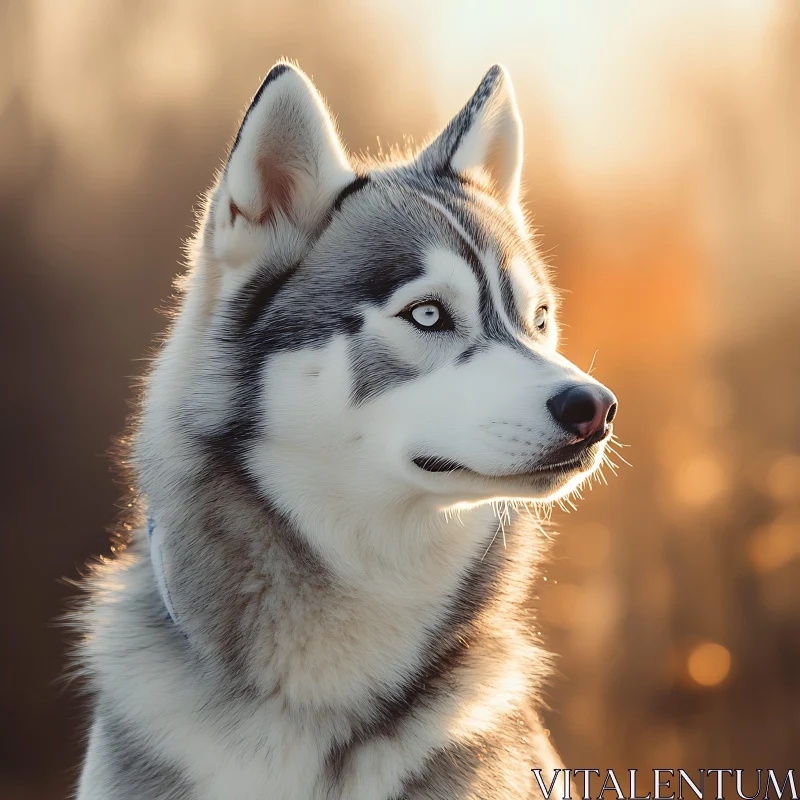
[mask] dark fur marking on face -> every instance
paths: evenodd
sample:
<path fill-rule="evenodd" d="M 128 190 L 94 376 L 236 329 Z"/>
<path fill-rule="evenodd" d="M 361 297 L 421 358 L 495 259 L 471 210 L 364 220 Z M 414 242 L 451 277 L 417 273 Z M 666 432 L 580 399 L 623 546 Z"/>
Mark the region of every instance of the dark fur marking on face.
<path fill-rule="evenodd" d="M 479 313 L 485 335 L 491 338 L 508 335 L 506 328 L 498 314 L 492 297 L 488 278 L 482 260 L 472 244 L 452 223 L 448 217 L 442 212 L 441 216 L 445 226 L 449 229 L 457 244 L 457 252 L 470 267 L 479 286 Z"/>
<path fill-rule="evenodd" d="M 475 355 L 486 350 L 488 347 L 488 341 L 476 341 L 471 344 L 457 357 L 455 362 L 457 366 L 463 365 L 469 363 Z"/>
<path fill-rule="evenodd" d="M 343 188 L 335 200 L 332 207 L 332 214 L 339 211 L 345 200 L 352 195 L 360 190 L 369 183 L 369 175 L 363 175 L 355 178 L 353 181 Z"/>
<path fill-rule="evenodd" d="M 485 335 L 491 339 L 505 343 L 515 341 L 516 337 L 500 316 L 491 292 L 486 268 L 476 248 L 485 251 L 494 251 L 499 262 L 498 278 L 505 309 L 511 323 L 521 332 L 527 332 L 520 313 L 516 307 L 510 277 L 505 269 L 507 257 L 501 241 L 497 241 L 479 220 L 480 215 L 473 206 L 474 200 L 470 198 L 465 189 L 470 183 L 461 179 L 448 164 L 442 164 L 431 172 L 407 169 L 397 172 L 403 182 L 421 195 L 433 201 L 445 210 L 446 214 L 439 209 L 445 225 L 458 245 L 455 249 L 470 266 L 479 285 L 479 311 Z M 455 227 L 448 214 L 452 216 L 467 236 Z"/>
<path fill-rule="evenodd" d="M 536 356 L 533 350 L 522 342 L 519 336 L 530 336 L 530 332 L 517 305 L 513 289 L 513 281 L 508 269 L 508 254 L 504 249 L 501 242 L 495 242 L 483 227 L 469 207 L 470 203 L 466 195 L 462 198 L 452 194 L 445 197 L 428 189 L 419 189 L 424 194 L 430 194 L 432 198 L 443 205 L 480 249 L 487 251 L 495 250 L 499 263 L 496 271 L 502 304 L 509 324 L 503 319 L 491 292 L 485 265 L 470 241 L 466 239 L 457 231 L 466 248 L 461 254 L 470 266 L 479 284 L 479 311 L 485 337 L 491 341 L 504 344 L 520 352 Z M 540 273 L 536 278 L 545 286 L 547 281 Z"/>
<path fill-rule="evenodd" d="M 313 237 L 314 241 L 318 240 L 329 226 L 331 225 L 341 210 L 345 201 L 350 197 L 357 193 L 364 188 L 370 185 L 371 179 L 367 173 L 356 177 L 341 190 L 333 202 L 328 213 L 324 216 L 320 225 L 314 232 Z"/>
<path fill-rule="evenodd" d="M 513 291 L 513 280 L 507 266 L 512 253 L 520 255 L 526 260 L 542 289 L 543 297 L 549 296 L 548 277 L 530 243 L 519 238 L 515 221 L 494 203 L 478 208 L 480 195 L 487 193 L 486 187 L 454 172 L 448 163 L 428 172 L 406 168 L 398 172 L 402 180 L 416 191 L 441 205 L 455 220 L 468 236 L 467 246 L 474 251 L 472 243 L 482 252 L 494 252 L 499 263 L 498 283 L 504 309 L 512 327 L 525 336 L 531 333 L 516 303 Z M 491 338 L 518 347 L 518 339 L 501 318 L 490 295 L 482 292 L 480 302 L 483 324 Z M 491 230 L 484 221 L 488 214 L 491 218 L 491 227 L 497 226 L 497 231 Z M 478 259 L 480 271 L 485 274 L 483 263 Z"/>
<path fill-rule="evenodd" d="M 360 340 L 356 339 L 350 347 L 350 362 L 352 374 L 351 389 L 351 405 L 358 406 L 372 399 L 402 383 L 418 377 L 418 372 L 410 366 L 396 359 L 393 354 L 379 343 L 371 339 Z"/>
<path fill-rule="evenodd" d="M 244 332 L 248 330 L 256 323 L 270 303 L 291 278 L 299 265 L 295 264 L 286 269 L 282 269 L 271 275 L 266 268 L 257 272 L 240 293 L 237 299 L 244 311 L 239 319 Z"/>
<path fill-rule="evenodd" d="M 527 327 L 523 318 L 519 311 L 514 294 L 512 282 L 505 259 L 504 259 L 500 266 L 498 273 L 500 291 L 504 309 L 512 325 L 519 331 L 526 331 Z"/>

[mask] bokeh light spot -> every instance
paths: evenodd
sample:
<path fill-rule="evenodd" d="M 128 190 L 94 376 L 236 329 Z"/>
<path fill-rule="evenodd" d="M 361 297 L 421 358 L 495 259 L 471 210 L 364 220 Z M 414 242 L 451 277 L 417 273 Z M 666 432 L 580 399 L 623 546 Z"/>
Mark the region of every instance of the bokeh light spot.
<path fill-rule="evenodd" d="M 708 687 L 716 686 L 722 683 L 730 673 L 731 657 L 729 650 L 722 645 L 712 642 L 705 642 L 695 647 L 689 655 L 687 665 L 689 674 L 693 681 L 701 686 Z"/>

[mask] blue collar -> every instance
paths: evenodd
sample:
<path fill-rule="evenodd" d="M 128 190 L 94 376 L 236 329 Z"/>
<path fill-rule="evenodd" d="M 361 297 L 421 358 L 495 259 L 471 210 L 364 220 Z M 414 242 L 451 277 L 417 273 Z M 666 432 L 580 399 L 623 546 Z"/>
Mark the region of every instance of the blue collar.
<path fill-rule="evenodd" d="M 150 548 L 150 556 L 157 587 L 167 612 L 166 619 L 176 624 L 177 619 L 171 599 L 165 572 L 162 549 L 164 536 L 164 527 L 157 526 L 154 518 L 148 514 L 147 521 L 148 537 Z"/>

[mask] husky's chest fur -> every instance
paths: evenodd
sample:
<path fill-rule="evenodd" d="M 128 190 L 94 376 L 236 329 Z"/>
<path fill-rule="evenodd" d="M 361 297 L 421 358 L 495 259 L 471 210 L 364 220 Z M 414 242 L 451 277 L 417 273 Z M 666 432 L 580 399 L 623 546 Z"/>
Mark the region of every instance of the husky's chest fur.
<path fill-rule="evenodd" d="M 555 767 L 557 761 L 530 706 L 547 663 L 530 641 L 520 609 L 522 559 L 534 557 L 538 541 L 531 530 L 528 551 L 511 570 L 506 560 L 487 555 L 480 570 L 412 567 L 428 574 L 406 598 L 367 585 L 359 592 L 332 586 L 314 563 L 301 564 L 279 529 L 264 549 L 269 561 L 251 553 L 253 568 L 236 568 L 238 586 L 203 587 L 205 606 L 192 613 L 188 629 L 165 618 L 142 536 L 118 561 L 102 589 L 102 600 L 88 615 L 93 635 L 84 649 L 100 695 L 82 797 L 175 797 L 241 800 L 264 798 L 525 797 L 531 788 L 531 766 Z M 219 561 L 244 555 L 231 530 Z M 214 605 L 226 599 L 231 609 L 216 630 Z M 503 580 L 508 592 L 492 592 L 496 580 Z"/>
<path fill-rule="evenodd" d="M 80 661 L 98 698 L 78 800 L 290 800 L 506 798 L 536 796 L 531 768 L 549 771 L 559 764 L 534 709 L 548 659 L 533 640 L 525 603 L 543 537 L 534 518 L 509 518 L 498 542 L 497 500 L 547 501 L 578 486 L 600 464 L 617 404 L 610 392 L 557 354 L 553 294 L 519 210 L 521 132 L 510 82 L 501 67 L 491 69 L 470 101 L 437 139 L 411 160 L 353 170 L 317 91 L 297 69 L 281 63 L 269 73 L 245 117 L 224 171 L 209 196 L 180 313 L 151 373 L 132 456 L 142 494 L 159 531 L 158 558 L 152 558 L 144 528 L 117 559 L 94 568 L 80 618 Z"/>

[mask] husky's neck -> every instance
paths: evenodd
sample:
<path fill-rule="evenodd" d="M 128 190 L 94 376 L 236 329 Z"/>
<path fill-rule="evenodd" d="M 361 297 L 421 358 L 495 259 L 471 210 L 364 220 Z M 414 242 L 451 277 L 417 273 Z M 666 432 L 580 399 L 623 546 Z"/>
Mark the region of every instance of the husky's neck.
<path fill-rule="evenodd" d="M 364 708 L 366 697 L 379 706 L 388 697 L 403 696 L 409 683 L 417 687 L 444 675 L 473 650 L 503 647 L 504 632 L 492 629 L 492 616 L 502 613 L 507 622 L 508 605 L 525 599 L 519 578 L 528 577 L 538 542 L 529 530 L 500 538 L 490 546 L 499 524 L 491 508 L 483 507 L 452 517 L 420 505 L 349 506 L 308 508 L 291 519 L 258 494 L 242 471 L 223 471 L 209 461 L 189 477 L 143 481 L 164 528 L 163 557 L 173 608 L 194 652 L 229 686 L 232 681 L 269 694 L 278 691 L 292 704 L 320 709 Z M 323 541 L 338 542 L 340 547 L 320 548 Z M 390 547 L 375 548 L 376 535 Z"/>

